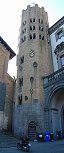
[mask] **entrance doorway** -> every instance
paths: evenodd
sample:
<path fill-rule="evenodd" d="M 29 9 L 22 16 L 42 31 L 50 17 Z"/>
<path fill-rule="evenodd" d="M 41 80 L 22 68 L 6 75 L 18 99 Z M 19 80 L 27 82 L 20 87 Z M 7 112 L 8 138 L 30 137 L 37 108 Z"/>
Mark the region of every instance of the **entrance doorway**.
<path fill-rule="evenodd" d="M 64 134 L 64 88 L 62 88 L 57 90 L 56 90 L 52 96 L 50 106 L 51 113 L 50 114 L 50 128 L 53 132 L 56 137 L 56 131 L 59 130 L 61 131 L 61 129 Z"/>
<path fill-rule="evenodd" d="M 28 126 L 28 135 L 30 139 L 30 140 L 34 140 L 36 136 L 36 126 L 35 122 L 31 121 Z"/>
<path fill-rule="evenodd" d="M 64 137 L 64 106 L 63 104 L 61 111 L 61 119 L 62 131 L 63 139 Z"/>

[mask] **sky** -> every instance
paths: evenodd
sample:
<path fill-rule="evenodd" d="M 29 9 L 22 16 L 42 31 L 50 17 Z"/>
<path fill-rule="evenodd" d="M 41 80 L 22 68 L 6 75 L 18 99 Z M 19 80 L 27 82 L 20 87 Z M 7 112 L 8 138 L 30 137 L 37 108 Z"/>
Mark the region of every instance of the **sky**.
<path fill-rule="evenodd" d="M 41 7 L 44 7 L 46 12 L 48 13 L 49 27 L 50 27 L 61 18 L 64 16 L 64 0 L 0 0 L 0 35 L 13 50 L 16 54 L 17 56 L 18 52 L 18 43 L 19 31 L 21 23 L 21 20 L 22 10 L 27 8 L 28 4 L 29 5 L 33 6 L 34 4 L 38 4 L 40 8 Z M 17 72 L 16 61 L 16 57 L 13 58 L 13 59 L 9 61 L 8 69 L 8 73 L 13 77 L 14 75 L 16 78 Z"/>

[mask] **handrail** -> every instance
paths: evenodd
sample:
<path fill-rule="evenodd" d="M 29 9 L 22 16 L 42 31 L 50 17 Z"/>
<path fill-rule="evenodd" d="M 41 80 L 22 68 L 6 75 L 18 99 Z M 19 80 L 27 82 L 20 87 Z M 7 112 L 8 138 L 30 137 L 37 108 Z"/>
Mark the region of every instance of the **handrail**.
<path fill-rule="evenodd" d="M 44 85 L 48 83 L 53 80 L 54 80 L 54 81 L 58 79 L 56 78 L 59 78 L 63 76 L 64 74 L 64 67 L 51 74 L 47 76 L 42 77 L 44 81 Z"/>

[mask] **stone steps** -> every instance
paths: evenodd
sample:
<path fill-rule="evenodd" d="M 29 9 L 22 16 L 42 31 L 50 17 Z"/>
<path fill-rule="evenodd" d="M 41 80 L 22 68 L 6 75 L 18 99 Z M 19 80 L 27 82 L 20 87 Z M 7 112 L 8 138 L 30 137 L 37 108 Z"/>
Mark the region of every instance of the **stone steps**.
<path fill-rule="evenodd" d="M 0 148 L 3 147 L 16 147 L 18 142 L 18 139 L 14 137 L 12 136 L 14 135 L 8 134 L 0 133 Z"/>

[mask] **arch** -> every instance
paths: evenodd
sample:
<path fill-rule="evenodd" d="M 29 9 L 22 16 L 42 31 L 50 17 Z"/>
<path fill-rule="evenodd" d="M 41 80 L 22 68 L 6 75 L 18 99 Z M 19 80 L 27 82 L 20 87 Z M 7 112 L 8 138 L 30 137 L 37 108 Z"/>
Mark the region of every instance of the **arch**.
<path fill-rule="evenodd" d="M 36 123 L 34 121 L 30 121 L 32 122 L 29 122 L 28 127 L 28 134 L 30 138 L 30 139 L 34 139 L 36 136 Z"/>
<path fill-rule="evenodd" d="M 56 92 L 61 89 L 64 88 L 64 83 L 60 83 L 62 84 L 59 84 L 55 86 L 54 86 L 49 90 L 51 91 L 47 93 L 49 93 L 46 103 L 46 106 L 49 107 L 52 99 Z"/>
<path fill-rule="evenodd" d="M 47 127 L 47 126 L 46 122 L 50 123 L 49 124 L 49 127 L 52 132 L 53 130 L 54 136 L 55 138 L 56 136 L 56 130 L 59 129 L 59 130 L 63 129 L 64 132 L 64 126 L 63 122 L 64 120 L 64 115 L 63 117 L 64 113 L 64 100 L 62 102 L 62 97 L 64 99 L 64 95 L 63 92 L 64 94 L 64 82 L 59 82 L 59 83 L 55 85 L 55 83 L 53 86 L 49 86 L 47 90 L 47 96 L 49 97 L 46 97 L 45 108 L 47 108 L 49 112 L 48 117 L 48 119 L 47 119 L 45 123 L 45 127 Z M 61 112 L 61 108 L 63 105 L 62 114 Z M 63 95 L 60 98 L 60 94 Z M 45 112 L 45 116 L 46 114 L 48 112 Z M 63 121 L 61 121 L 62 119 Z M 48 121 L 49 119 L 49 122 Z"/>

